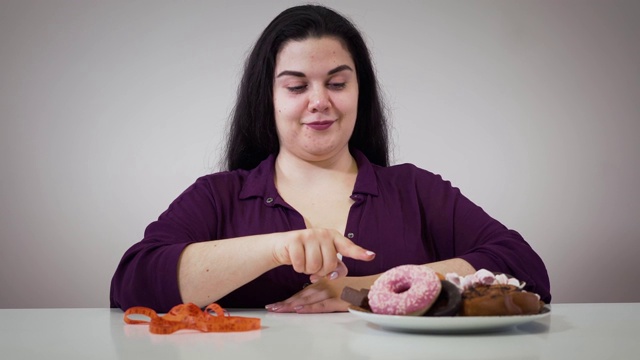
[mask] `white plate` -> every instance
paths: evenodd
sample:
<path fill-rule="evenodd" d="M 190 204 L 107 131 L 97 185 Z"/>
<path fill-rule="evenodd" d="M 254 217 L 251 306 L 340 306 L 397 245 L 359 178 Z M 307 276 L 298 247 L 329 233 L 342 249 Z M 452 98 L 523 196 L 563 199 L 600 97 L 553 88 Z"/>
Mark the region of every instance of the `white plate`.
<path fill-rule="evenodd" d="M 350 307 L 349 312 L 369 322 L 389 330 L 411 332 L 454 333 L 472 333 L 498 331 L 506 329 L 533 321 L 542 319 L 550 315 L 550 307 L 546 305 L 540 314 L 532 315 L 500 316 L 436 317 L 415 316 L 383 315 L 367 312 Z"/>

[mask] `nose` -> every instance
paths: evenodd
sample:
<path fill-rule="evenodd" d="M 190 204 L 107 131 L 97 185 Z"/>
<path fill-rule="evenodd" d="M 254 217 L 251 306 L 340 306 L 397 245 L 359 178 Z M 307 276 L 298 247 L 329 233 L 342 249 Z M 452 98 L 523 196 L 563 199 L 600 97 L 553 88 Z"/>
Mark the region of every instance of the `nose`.
<path fill-rule="evenodd" d="M 330 102 L 328 92 L 324 89 L 319 89 L 311 92 L 309 99 L 308 110 L 313 113 L 314 112 L 323 112 L 327 110 L 330 106 Z"/>

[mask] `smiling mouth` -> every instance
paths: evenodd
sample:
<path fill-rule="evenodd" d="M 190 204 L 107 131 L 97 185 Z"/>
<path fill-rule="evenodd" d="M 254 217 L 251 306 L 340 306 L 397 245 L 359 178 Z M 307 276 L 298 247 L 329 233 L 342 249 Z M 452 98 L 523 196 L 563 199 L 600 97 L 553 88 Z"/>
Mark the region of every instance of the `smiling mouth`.
<path fill-rule="evenodd" d="M 316 121 L 310 123 L 304 124 L 308 127 L 319 131 L 328 129 L 335 122 L 333 121 Z"/>

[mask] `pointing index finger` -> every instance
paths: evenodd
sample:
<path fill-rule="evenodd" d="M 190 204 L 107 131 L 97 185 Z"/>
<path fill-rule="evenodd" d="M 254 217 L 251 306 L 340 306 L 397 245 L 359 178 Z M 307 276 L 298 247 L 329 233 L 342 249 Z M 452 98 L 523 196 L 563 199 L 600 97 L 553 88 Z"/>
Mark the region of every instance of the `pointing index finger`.
<path fill-rule="evenodd" d="M 351 258 L 356 260 L 369 261 L 373 260 L 375 256 L 374 252 L 363 248 L 357 245 L 350 240 L 345 237 L 338 237 L 334 240 L 334 244 L 338 253 L 342 254 L 342 256 Z"/>

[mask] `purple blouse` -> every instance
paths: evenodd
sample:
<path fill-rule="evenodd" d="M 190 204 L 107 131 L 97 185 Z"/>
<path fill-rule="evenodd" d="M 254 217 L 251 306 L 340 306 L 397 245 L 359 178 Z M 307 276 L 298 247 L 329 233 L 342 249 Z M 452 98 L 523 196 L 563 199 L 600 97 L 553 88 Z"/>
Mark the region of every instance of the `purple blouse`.
<path fill-rule="evenodd" d="M 343 258 L 351 276 L 373 275 L 403 264 L 421 264 L 459 257 L 476 267 L 510 274 L 527 283 L 525 289 L 538 293 L 546 303 L 551 301 L 549 278 L 543 261 L 516 231 L 508 229 L 462 195 L 460 191 L 439 176 L 410 164 L 382 167 L 371 164 L 362 153 L 355 151 L 354 156 L 358 165 L 358 173 L 352 196 L 354 202 L 348 216 L 345 235 L 359 245 L 376 253 L 374 261 L 366 262 Z M 158 219 L 147 227 L 143 239 L 126 251 L 112 279 L 110 296 L 111 306 L 126 309 L 133 306 L 147 306 L 164 313 L 182 301 L 178 288 L 177 267 L 180 254 L 187 245 L 196 242 L 294 230 L 306 228 L 303 217 L 279 196 L 274 183 L 274 154 L 251 170 L 236 170 L 203 176 L 181 194 Z M 224 307 L 259 307 L 286 299 L 302 289 L 309 280 L 308 275 L 296 273 L 291 266 L 280 266 L 269 271 L 225 296 L 217 302 Z"/>

